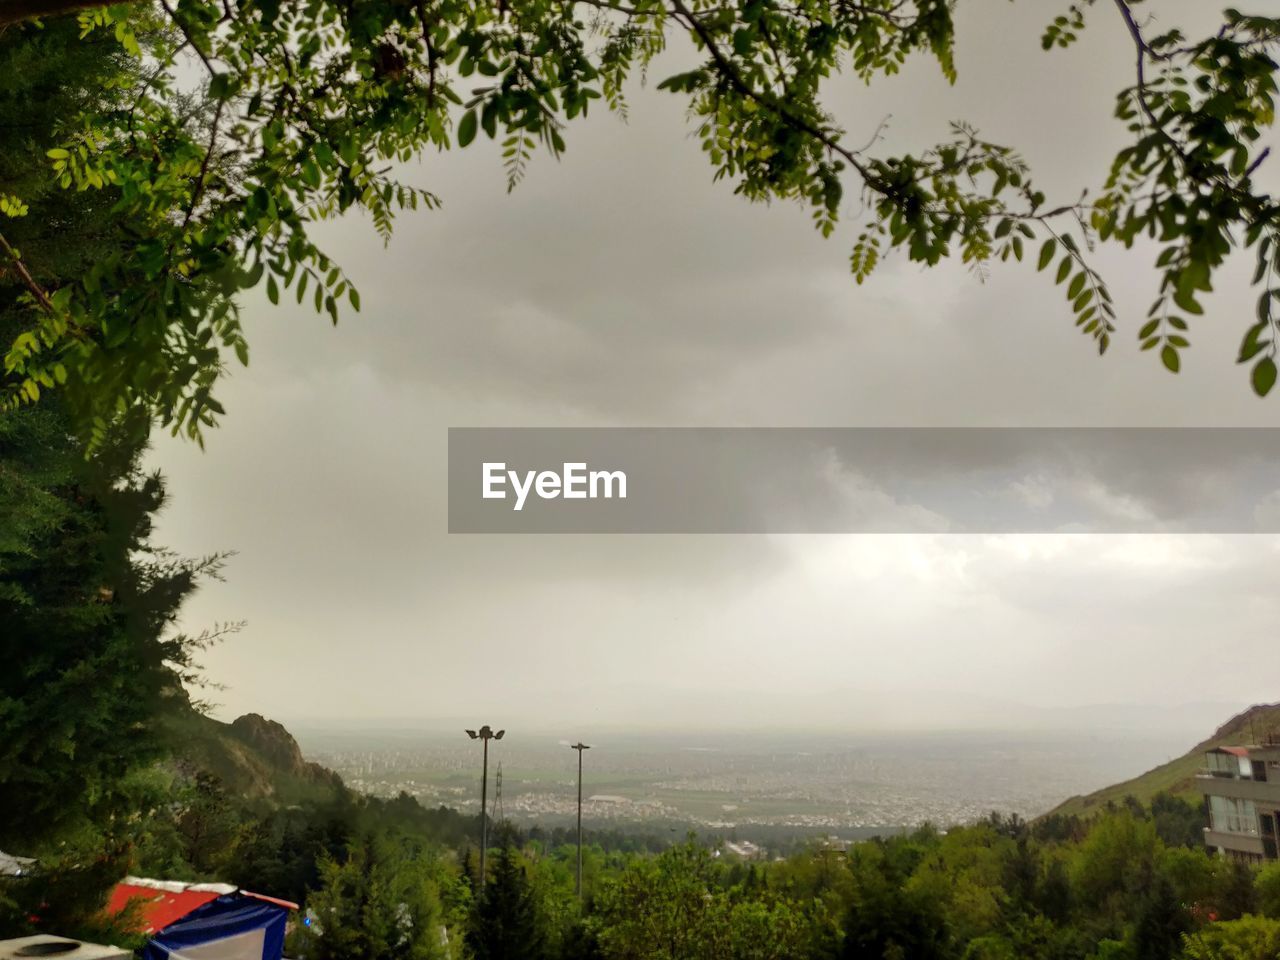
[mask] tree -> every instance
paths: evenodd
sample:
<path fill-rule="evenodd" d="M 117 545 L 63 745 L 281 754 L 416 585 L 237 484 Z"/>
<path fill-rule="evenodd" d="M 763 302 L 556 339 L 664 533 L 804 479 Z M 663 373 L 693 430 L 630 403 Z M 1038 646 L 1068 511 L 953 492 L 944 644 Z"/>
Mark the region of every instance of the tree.
<path fill-rule="evenodd" d="M 165 745 L 154 719 L 179 692 L 181 680 L 191 677 L 192 656 L 213 634 L 192 638 L 172 631 L 180 606 L 203 576 L 217 575 L 220 556 L 191 563 L 150 544 L 152 516 L 165 500 L 161 478 L 140 473 L 138 447 L 110 445 L 89 461 L 53 405 L 0 418 L 0 576 L 0 772 L 0 849 L 31 851 L 64 829 L 111 822 L 118 812 L 133 810 L 126 775 L 164 754 Z"/>
<path fill-rule="evenodd" d="M 1179 899 L 1173 885 L 1164 876 L 1157 876 L 1155 881 L 1143 896 L 1138 912 L 1134 930 L 1133 943 L 1135 960 L 1165 960 L 1176 955 L 1184 934 L 1191 929 L 1191 920 L 1186 907 Z"/>
<path fill-rule="evenodd" d="M 1234 921 L 1214 924 L 1185 938 L 1183 956 L 1188 960 L 1270 960 L 1280 954 L 1280 921 L 1261 917 L 1245 917 Z"/>
<path fill-rule="evenodd" d="M 728 955 L 738 960 L 787 960 L 808 955 L 808 941 L 812 938 L 807 929 L 807 919 L 787 901 L 752 898 L 733 903 L 729 918 Z"/>
<path fill-rule="evenodd" d="M 539 960 L 546 955 L 546 938 L 538 916 L 537 905 L 525 868 L 519 861 L 517 852 L 511 843 L 503 843 L 499 848 L 491 872 L 476 903 L 466 940 L 475 960 Z"/>
<path fill-rule="evenodd" d="M 869 960 L 875 958 L 898 958 L 916 960 L 941 960 L 951 956 L 950 937 L 942 909 L 925 891 L 917 889 L 908 890 L 894 884 L 891 879 L 873 870 L 863 870 L 859 877 L 857 898 L 846 919 L 842 957 L 846 960 Z"/>
<path fill-rule="evenodd" d="M 348 846 L 354 814 L 346 797 L 342 796 L 329 804 L 275 809 L 249 823 L 242 838 L 225 867 L 224 880 L 298 902 L 305 901 L 308 889 L 319 888 L 321 880 L 319 863 L 327 856 L 330 860 L 341 856 Z"/>
<path fill-rule="evenodd" d="M 711 853 L 690 839 L 685 843 L 674 847 L 651 860 L 632 863 L 618 880 L 602 884 L 596 896 L 595 911 L 602 925 L 600 940 L 604 955 L 615 960 L 635 960 L 655 958 L 674 960 L 708 960 L 729 955 L 730 905 L 719 884 Z"/>
<path fill-rule="evenodd" d="M 1199 849 L 1203 847 L 1203 827 L 1205 819 L 1203 803 L 1192 803 L 1161 790 L 1151 800 L 1151 815 L 1161 840 L 1168 846 L 1182 846 Z"/>
<path fill-rule="evenodd" d="M 108 822 L 118 807 L 127 774 L 163 751 L 154 718 L 188 673 L 194 652 L 213 636 L 190 638 L 172 631 L 179 607 L 203 576 L 218 575 L 220 556 L 190 563 L 150 543 L 152 518 L 166 497 L 160 476 L 145 476 L 139 467 L 145 424 L 103 432 L 97 455 L 89 459 L 61 397 L 39 406 L 0 416 L 0 668 L 0 807 L 7 812 L 0 825 L 0 848 L 37 847 L 65 828 Z M 64 193 L 32 173 L 58 125 L 105 106 L 112 90 L 131 86 L 134 64 L 113 41 L 79 38 L 73 23 L 61 22 L 26 40 L 0 34 L 0 70 L 13 79 L 0 94 L 0 189 L 21 188 L 28 197 L 28 216 L 15 222 L 16 232 L 41 274 L 62 283 L 86 271 L 127 236 L 106 192 Z M 0 336 L 17 337 L 27 319 L 24 278 L 6 269 L 0 272 Z"/>
<path fill-rule="evenodd" d="M 351 845 L 344 862 L 325 855 L 320 864 L 320 886 L 308 899 L 308 908 L 317 920 L 307 933 L 306 955 L 321 960 L 428 960 L 444 956 L 443 919 L 434 860 L 419 846 L 383 838 L 368 837 Z"/>
<path fill-rule="evenodd" d="M 108 440 L 96 456 L 88 459 L 55 403 L 0 416 L 0 709 L 0 849 L 39 858 L 37 872 L 6 884 L 0 903 L 0 937 L 29 932 L 35 923 L 92 938 L 107 890 L 128 871 L 153 819 L 147 815 L 165 799 L 164 784 L 146 774 L 168 749 L 158 718 L 175 703 L 187 704 L 182 681 L 193 678 L 191 658 L 214 634 L 193 638 L 172 632 L 177 612 L 201 576 L 216 574 L 220 557 L 191 563 L 150 544 L 151 517 L 164 500 L 160 477 L 142 475 L 137 466 L 138 447 Z"/>
<path fill-rule="evenodd" d="M 1220 861 L 1220 885 L 1218 895 L 1218 917 L 1222 920 L 1232 920 L 1254 912 L 1256 908 L 1256 897 L 1253 867 L 1245 862 L 1236 860 Z"/>
<path fill-rule="evenodd" d="M 175 827 L 188 863 L 197 875 L 215 881 L 232 855 L 244 829 L 244 818 L 225 791 L 217 777 L 204 771 L 197 771 L 181 800 L 181 806 L 176 815 Z"/>
<path fill-rule="evenodd" d="M 139 846 L 153 843 L 153 811 L 167 799 L 168 783 L 150 765 L 168 751 L 159 718 L 170 708 L 190 709 L 183 682 L 196 679 L 193 658 L 219 631 L 190 638 L 174 629 L 179 608 L 203 576 L 216 576 L 222 557 L 188 562 L 152 543 L 152 521 L 165 498 L 163 481 L 139 469 L 145 425 L 116 424 L 103 434 L 96 453 L 88 457 L 62 395 L 40 405 L 0 415 L 0 804 L 0 849 L 39 857 L 39 872 L 7 884 L 0 914 L 0 935 L 30 929 L 33 916 L 70 934 L 100 909 L 106 889 L 133 865 Z M 39 166 L 58 126 L 102 105 L 134 82 L 136 64 L 113 39 L 81 38 L 74 22 L 55 22 L 28 38 L 0 32 L 0 71 L 7 78 L 0 95 L 0 192 L 22 190 L 29 216 L 13 222 L 13 230 L 42 276 L 61 283 L 80 274 L 125 239 L 126 226 L 113 211 L 109 191 L 65 192 L 45 182 Z M 17 337 L 28 319 L 25 279 L 10 268 L 0 270 L 0 338 Z"/>
<path fill-rule="evenodd" d="M 1162 846 L 1150 821 L 1136 818 L 1128 812 L 1111 814 L 1097 820 L 1076 853 L 1072 879 L 1078 902 L 1097 905 L 1100 915 L 1108 907 L 1122 912 L 1137 902 L 1153 881 Z"/>
<path fill-rule="evenodd" d="M 1272 861 L 1259 870 L 1255 878 L 1255 884 L 1256 896 L 1259 910 L 1263 915 L 1280 921 L 1280 861 Z"/>
<path fill-rule="evenodd" d="M 288 289 L 337 321 L 340 303 L 359 309 L 357 291 L 310 238 L 313 223 L 354 208 L 366 211 L 384 238 L 398 209 L 435 205 L 436 197 L 390 178 L 388 167 L 428 149 L 467 147 L 481 132 L 503 144 L 509 189 L 519 182 L 535 149 L 561 154 L 567 125 L 597 104 L 625 113 L 627 80 L 678 38 L 693 44 L 700 62 L 664 79 L 657 88 L 686 97 L 714 174 L 750 201 L 781 199 L 805 204 L 822 234 L 833 233 L 846 194 L 859 193 L 871 216 L 851 251 L 852 270 L 860 282 L 892 248 L 927 266 L 957 254 L 968 264 L 1028 257 L 1062 284 L 1077 324 L 1105 352 L 1118 321 L 1107 286 L 1088 258 L 1094 242 L 1156 243 L 1157 297 L 1137 336 L 1174 372 L 1188 343 L 1187 328 L 1233 244 L 1252 249 L 1261 298 L 1240 350 L 1258 394 L 1270 392 L 1276 378 L 1273 302 L 1280 298 L 1280 206 L 1253 183 L 1273 121 L 1280 19 L 1227 10 L 1219 28 L 1203 38 L 1147 31 L 1139 0 L 1075 0 L 1043 33 L 1045 49 L 1071 45 L 1097 7 L 1109 7 L 1134 48 L 1135 75 L 1115 104 L 1131 135 L 1095 195 L 1055 203 L 1038 190 L 1021 155 L 960 123 L 935 148 L 895 156 L 874 154 L 879 137 L 843 130 L 824 106 L 824 81 L 845 68 L 862 81 L 897 72 L 911 55 L 927 54 L 949 80 L 955 78 L 951 0 L 744 0 L 492 0 L 155 0 L 109 4 L 108 0 L 9 0 L 0 15 L 23 44 L 39 34 L 30 18 L 73 13 L 90 38 L 106 33 L 132 58 L 146 82 L 88 104 L 48 153 L 44 179 L 68 191 L 109 194 L 132 235 L 81 275 L 51 283 L 0 230 L 0 256 L 26 286 L 30 319 L 5 352 L 4 403 L 13 407 L 60 388 L 100 434 L 121 409 L 142 409 L 195 438 L 223 411 L 212 393 L 226 352 L 247 363 L 248 349 L 236 312 L 236 292 L 263 282 L 273 303 Z M 188 60 L 203 74 L 196 99 L 178 77 Z M 23 215 L 25 196 L 9 191 L 2 202 L 8 217 Z"/>

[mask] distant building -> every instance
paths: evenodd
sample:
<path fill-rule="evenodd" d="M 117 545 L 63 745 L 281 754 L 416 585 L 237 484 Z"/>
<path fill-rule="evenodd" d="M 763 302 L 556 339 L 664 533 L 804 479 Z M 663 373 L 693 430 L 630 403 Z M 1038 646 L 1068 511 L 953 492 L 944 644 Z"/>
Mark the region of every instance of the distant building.
<path fill-rule="evenodd" d="M 1206 751 L 1206 769 L 1196 776 L 1197 786 L 1205 797 L 1209 825 L 1204 829 L 1205 846 L 1225 856 L 1250 862 L 1277 859 L 1277 829 L 1280 822 L 1280 743 L 1260 746 L 1225 746 Z"/>

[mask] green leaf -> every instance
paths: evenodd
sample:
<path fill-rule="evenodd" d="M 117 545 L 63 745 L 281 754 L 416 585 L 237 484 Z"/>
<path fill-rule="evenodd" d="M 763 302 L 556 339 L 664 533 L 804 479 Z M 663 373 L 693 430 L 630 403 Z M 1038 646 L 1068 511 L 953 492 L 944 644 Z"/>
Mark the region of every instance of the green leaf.
<path fill-rule="evenodd" d="M 208 86 L 208 92 L 211 97 L 215 99 L 224 100 L 228 98 L 232 87 L 230 74 L 225 73 L 216 73 L 211 76 Z"/>
<path fill-rule="evenodd" d="M 1275 384 L 1277 377 L 1277 367 L 1273 359 L 1269 356 L 1263 358 L 1254 366 L 1252 374 L 1252 385 L 1258 396 L 1265 397 Z"/>
<path fill-rule="evenodd" d="M 467 147 L 474 139 L 477 132 L 478 119 L 475 110 L 469 110 L 464 115 L 459 124 L 457 134 L 459 147 Z"/>
<path fill-rule="evenodd" d="M 1057 243 L 1054 238 L 1049 238 L 1042 247 L 1037 267 L 1037 271 L 1042 271 L 1047 268 L 1056 253 Z"/>
<path fill-rule="evenodd" d="M 1193 290 L 1180 286 L 1175 292 L 1173 298 L 1175 304 L 1185 311 L 1194 315 L 1202 315 L 1204 311 L 1200 304 L 1196 300 Z"/>
<path fill-rule="evenodd" d="M 1262 339 L 1262 335 L 1270 329 L 1270 324 L 1266 322 L 1261 322 L 1252 326 L 1247 332 L 1242 342 L 1237 362 L 1242 363 L 1246 362 L 1254 357 L 1272 341 L 1268 339 Z"/>
<path fill-rule="evenodd" d="M 268 277 L 267 286 L 267 294 L 268 298 L 272 304 L 279 304 L 279 288 L 275 276 L 272 275 Z"/>
<path fill-rule="evenodd" d="M 1180 368 L 1180 358 L 1176 349 L 1170 345 L 1166 345 L 1161 352 L 1161 359 L 1164 366 L 1173 373 L 1178 373 Z"/>

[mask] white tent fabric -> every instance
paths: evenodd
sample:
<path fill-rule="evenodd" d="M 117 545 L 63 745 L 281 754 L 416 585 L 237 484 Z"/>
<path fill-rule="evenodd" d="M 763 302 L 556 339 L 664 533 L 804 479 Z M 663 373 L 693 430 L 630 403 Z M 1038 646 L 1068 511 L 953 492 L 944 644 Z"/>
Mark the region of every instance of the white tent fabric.
<path fill-rule="evenodd" d="M 0 876 L 22 876 L 30 872 L 36 862 L 34 858 L 21 857 L 8 854 L 0 850 Z"/>
<path fill-rule="evenodd" d="M 262 928 L 236 934 L 223 938 L 185 947 L 169 953 L 169 960 L 262 960 L 264 952 L 265 932 Z"/>

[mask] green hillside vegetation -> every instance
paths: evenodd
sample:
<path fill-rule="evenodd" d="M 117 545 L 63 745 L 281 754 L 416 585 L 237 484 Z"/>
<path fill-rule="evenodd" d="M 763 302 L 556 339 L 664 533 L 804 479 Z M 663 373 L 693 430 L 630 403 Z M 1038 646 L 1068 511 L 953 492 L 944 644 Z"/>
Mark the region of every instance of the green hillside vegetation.
<path fill-rule="evenodd" d="M 1227 721 L 1208 738 L 1193 747 L 1185 754 L 1129 780 L 1106 787 L 1087 795 L 1071 797 L 1050 813 L 1070 816 L 1087 816 L 1132 797 L 1147 806 L 1159 794 L 1164 793 L 1187 800 L 1197 801 L 1199 796 L 1193 778 L 1204 767 L 1204 752 L 1216 746 L 1246 745 L 1257 742 L 1271 735 L 1280 735 L 1280 703 L 1255 705 Z"/>
<path fill-rule="evenodd" d="M 334 801 L 346 791 L 339 775 L 321 765 L 304 760 L 297 742 L 282 725 L 256 714 L 247 714 L 230 723 L 223 723 L 196 710 L 183 701 L 166 714 L 164 721 L 165 731 L 173 750 L 173 764 L 179 772 L 189 777 L 204 774 L 216 779 L 223 790 L 247 803 L 262 806 L 293 805 Z"/>

